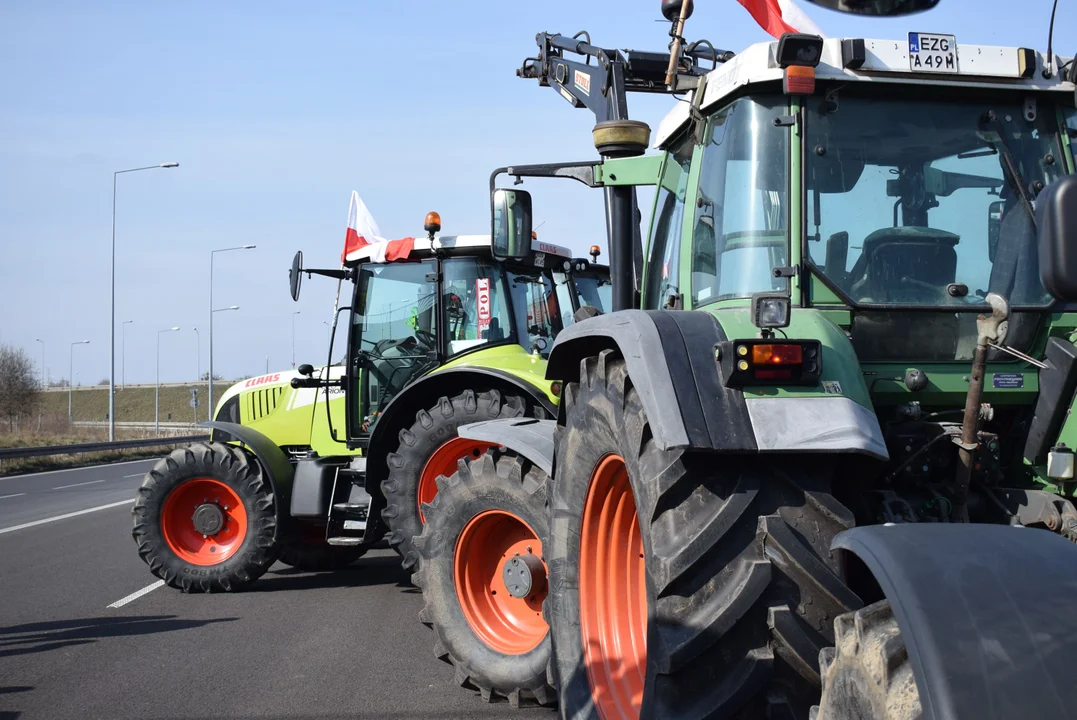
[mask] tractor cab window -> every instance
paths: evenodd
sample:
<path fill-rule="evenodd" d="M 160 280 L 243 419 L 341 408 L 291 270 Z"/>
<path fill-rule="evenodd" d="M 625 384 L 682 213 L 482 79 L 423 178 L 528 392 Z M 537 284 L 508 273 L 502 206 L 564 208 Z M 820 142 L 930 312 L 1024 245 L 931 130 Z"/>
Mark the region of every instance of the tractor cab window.
<path fill-rule="evenodd" d="M 724 299 L 749 297 L 758 292 L 783 290 L 787 288 L 787 278 L 774 278 L 773 269 L 788 265 L 787 198 L 789 128 L 776 126 L 775 120 L 788 113 L 784 96 L 762 96 L 741 99 L 712 115 L 707 126 L 692 228 L 691 287 L 693 307 Z"/>
<path fill-rule="evenodd" d="M 693 146 L 690 136 L 686 136 L 672 146 L 664 166 L 662 176 L 656 195 L 655 213 L 652 223 L 647 262 L 644 301 L 644 309 L 659 309 L 664 307 L 683 306 L 679 264 L 682 229 L 687 187 Z"/>
<path fill-rule="evenodd" d="M 584 272 L 574 274 L 573 278 L 580 306 L 592 306 L 604 313 L 612 311 L 612 283 L 607 273 L 601 272 Z"/>
<path fill-rule="evenodd" d="M 1035 121 L 1026 120 L 1019 104 L 986 102 L 968 103 L 900 99 L 884 100 L 842 96 L 831 103 L 815 103 L 808 106 L 807 214 L 808 250 L 812 262 L 854 303 L 866 305 L 966 306 L 982 304 L 988 291 L 1005 295 L 1013 306 L 1041 306 L 1051 303 L 1039 280 L 1036 238 L 1032 219 L 1020 200 L 1019 185 L 1031 195 L 1063 172 L 1053 111 L 1041 105 Z M 1020 177 L 1010 177 L 1002 155 L 1011 152 Z"/>
<path fill-rule="evenodd" d="M 447 259 L 443 264 L 443 274 L 442 299 L 447 347 L 447 356 L 451 357 L 489 343 L 502 342 L 511 338 L 512 329 L 500 266 L 489 260 L 471 257 Z"/>
<path fill-rule="evenodd" d="M 432 260 L 416 263 L 368 264 L 360 267 L 352 316 L 352 374 L 358 376 L 360 388 L 356 417 L 359 421 L 359 432 L 368 433 L 386 405 L 410 382 L 436 365 L 437 338 L 435 308 L 435 264 Z"/>
<path fill-rule="evenodd" d="M 552 348 L 554 338 L 563 325 L 557 297 L 552 278 L 548 272 L 537 269 L 530 272 L 507 272 L 519 344 L 529 351 L 536 351 L 545 357 Z"/>

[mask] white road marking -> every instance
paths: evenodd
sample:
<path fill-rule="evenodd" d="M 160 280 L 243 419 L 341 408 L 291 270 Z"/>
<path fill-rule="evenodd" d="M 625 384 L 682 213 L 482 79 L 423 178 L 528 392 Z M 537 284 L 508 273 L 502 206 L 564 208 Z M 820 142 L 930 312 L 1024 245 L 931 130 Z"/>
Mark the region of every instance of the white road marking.
<path fill-rule="evenodd" d="M 163 580 L 160 580 L 120 599 L 108 605 L 107 608 L 119 608 L 166 584 Z"/>
<path fill-rule="evenodd" d="M 11 475 L 0 477 L 0 481 L 21 478 L 33 477 L 41 475 L 45 475 L 87 470 L 97 468 L 116 466 L 138 463 L 154 463 L 158 460 L 155 458 L 144 458 L 142 459 L 119 462 L 68 468 L 57 470 Z"/>
<path fill-rule="evenodd" d="M 144 477 L 146 473 L 139 473 L 135 474 L 127 475 L 123 476 L 124 479 L 136 477 Z"/>
<path fill-rule="evenodd" d="M 58 490 L 98 483 L 105 482 L 108 478 L 98 480 L 79 483 L 51 488 L 54 490 Z"/>
<path fill-rule="evenodd" d="M 22 496 L 26 494 L 27 493 L 15 493 L 17 494 L 12 494 L 0 496 L 0 499 L 12 498 Z"/>
<path fill-rule="evenodd" d="M 23 529 L 66 519 L 102 510 L 133 504 L 136 499 L 131 499 L 95 507 L 61 515 L 34 521 L 6 528 L 0 528 L 0 534 L 3 534 Z"/>

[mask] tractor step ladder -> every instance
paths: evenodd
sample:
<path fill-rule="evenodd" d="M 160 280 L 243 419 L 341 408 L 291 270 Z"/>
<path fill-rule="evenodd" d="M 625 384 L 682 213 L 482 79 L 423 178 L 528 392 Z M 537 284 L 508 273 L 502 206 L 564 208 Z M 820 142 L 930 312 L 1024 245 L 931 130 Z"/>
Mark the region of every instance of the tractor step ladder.
<path fill-rule="evenodd" d="M 355 458 L 348 468 L 338 472 L 333 491 L 332 501 L 327 524 L 327 543 L 336 546 L 355 546 L 363 543 L 367 527 L 368 514 L 372 498 L 365 489 L 365 458 Z"/>

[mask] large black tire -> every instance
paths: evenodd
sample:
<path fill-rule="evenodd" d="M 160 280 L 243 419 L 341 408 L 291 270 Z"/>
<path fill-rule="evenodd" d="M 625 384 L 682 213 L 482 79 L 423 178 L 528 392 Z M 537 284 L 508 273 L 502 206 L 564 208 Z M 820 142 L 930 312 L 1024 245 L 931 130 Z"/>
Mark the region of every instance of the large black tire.
<path fill-rule="evenodd" d="M 347 567 L 359 559 L 366 551 L 366 547 L 344 546 L 334 546 L 323 543 L 319 544 L 303 542 L 290 542 L 281 544 L 280 553 L 278 560 L 282 563 L 306 571 L 317 572 L 337 570 Z"/>
<path fill-rule="evenodd" d="M 549 635 L 545 633 L 538 645 L 524 652 L 510 654 L 492 647 L 475 632 L 462 607 L 455 578 L 457 542 L 471 521 L 491 509 L 510 513 L 522 521 L 541 539 L 547 535 L 546 492 L 548 476 L 542 470 L 516 455 L 492 449 L 476 460 L 461 462 L 457 473 L 440 480 L 438 493 L 430 504 L 424 506 L 426 524 L 414 543 L 421 556 L 420 568 L 413 576 L 413 583 L 423 591 L 424 605 L 419 618 L 436 633 L 435 656 L 456 667 L 456 680 L 462 686 L 478 690 L 482 698 L 489 702 L 499 697 L 507 698 L 512 708 L 531 701 L 543 705 L 554 703 L 555 695 L 546 675 L 550 654 Z M 527 602 L 513 598 L 516 607 L 527 611 L 535 607 L 536 617 L 546 590 L 545 577 L 540 587 L 535 587 Z"/>
<path fill-rule="evenodd" d="M 381 514 L 389 529 L 389 545 L 401 556 L 404 569 L 412 569 L 419 559 L 412 540 L 422 532 L 423 523 L 418 506 L 420 476 L 428 461 L 441 446 L 457 437 L 457 428 L 461 425 L 493 419 L 519 417 L 524 414 L 527 405 L 522 397 L 512 395 L 503 397 L 498 390 L 487 390 L 477 394 L 470 389 L 450 398 L 442 396 L 432 408 L 418 411 L 414 424 L 399 432 L 399 444 L 395 451 L 387 455 L 388 475 L 380 484 L 387 503 Z"/>
<path fill-rule="evenodd" d="M 277 558 L 279 550 L 274 540 L 277 525 L 275 496 L 258 463 L 240 449 L 219 443 L 198 443 L 191 446 L 175 450 L 156 464 L 146 475 L 138 491 L 133 509 L 133 535 L 140 556 L 150 567 L 151 572 L 171 586 L 186 592 L 238 591 L 264 574 Z M 184 488 L 184 484 L 207 478 L 227 486 L 241 500 L 247 520 L 241 543 L 224 561 L 209 565 L 195 564 L 181 557 L 167 539 L 162 524 L 162 513 L 171 494 Z"/>
<path fill-rule="evenodd" d="M 835 619 L 836 646 L 822 649 L 819 659 L 822 675 L 822 696 L 819 706 L 812 709 L 811 720 L 919 720 L 922 716 L 921 702 L 907 651 L 889 602 L 884 600 L 851 613 L 844 614 Z"/>
<path fill-rule="evenodd" d="M 580 597 L 582 516 L 591 480 L 604 457 L 621 456 L 638 514 L 645 568 L 646 663 L 642 687 L 641 717 L 682 718 L 806 717 L 819 692 L 818 651 L 831 643 L 834 618 L 862 603 L 840 578 L 837 560 L 829 551 L 832 536 L 853 525 L 853 515 L 829 493 L 828 473 L 814 470 L 811 459 L 700 453 L 657 448 L 639 397 L 620 357 L 611 350 L 582 360 L 580 381 L 564 387 L 565 421 L 557 431 L 555 472 L 550 491 L 551 538 L 545 549 L 550 569 L 550 593 L 545 606 L 553 647 L 552 672 L 564 719 L 598 716 L 581 637 L 581 609 L 596 599 Z"/>

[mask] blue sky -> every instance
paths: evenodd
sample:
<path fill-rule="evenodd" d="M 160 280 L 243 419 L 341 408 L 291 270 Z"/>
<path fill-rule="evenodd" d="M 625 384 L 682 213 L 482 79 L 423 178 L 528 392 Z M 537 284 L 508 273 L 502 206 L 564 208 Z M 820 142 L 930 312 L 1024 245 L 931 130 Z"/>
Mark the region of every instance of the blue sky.
<path fill-rule="evenodd" d="M 300 304 L 290 302 L 285 274 L 295 249 L 303 249 L 309 265 L 333 266 L 339 258 L 350 190 L 357 189 L 387 236 L 419 234 L 425 212 L 439 210 L 447 233 L 488 232 L 488 174 L 497 165 L 592 158 L 590 113 L 570 108 L 550 90 L 513 75 L 523 58 L 534 53 L 536 32 L 589 30 L 596 45 L 662 50 L 669 41 L 657 0 L 616 3 L 556 0 L 537 3 L 415 2 L 47 3 L 4 0 L 0 10 L 0 258 L 0 342 L 25 347 L 39 363 L 41 337 L 51 377 L 66 376 L 70 341 L 91 339 L 75 350 L 80 382 L 93 383 L 108 376 L 108 265 L 112 171 L 169 161 L 181 167 L 120 175 L 117 229 L 117 323 L 127 319 L 127 382 L 154 382 L 156 331 L 178 325 L 184 331 L 161 335 L 161 381 L 186 381 L 207 364 L 208 269 L 210 249 L 253 243 L 257 250 L 219 254 L 215 266 L 215 304 L 241 306 L 241 311 L 215 315 L 215 371 L 232 378 L 291 364 L 291 313 L 296 310 L 296 361 L 323 362 L 335 282 L 316 278 L 306 282 Z M 955 33 L 959 43 L 1046 47 L 1051 0 L 944 0 L 935 11 L 908 19 L 872 20 L 827 12 L 801 0 L 800 4 L 828 36 L 901 37 L 909 30 Z M 593 241 L 605 245 L 599 196 L 571 182 L 535 192 L 540 237 L 584 251 Z M 769 38 L 734 0 L 700 0 L 685 34 L 734 51 Z M 1077 53 L 1077 2 L 1061 0 L 1056 23 L 1056 50 L 1065 56 Z M 672 101 L 665 97 L 632 97 L 633 116 L 655 126 Z M 199 327 L 202 355 L 197 358 L 194 327 Z"/>

